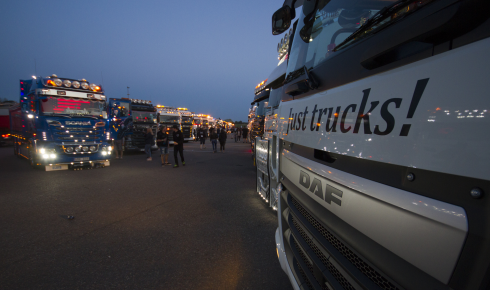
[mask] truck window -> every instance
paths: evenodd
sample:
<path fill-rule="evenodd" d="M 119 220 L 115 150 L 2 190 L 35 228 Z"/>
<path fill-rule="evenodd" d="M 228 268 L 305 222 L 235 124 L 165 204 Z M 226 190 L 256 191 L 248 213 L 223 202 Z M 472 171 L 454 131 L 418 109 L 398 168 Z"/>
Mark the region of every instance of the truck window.
<path fill-rule="evenodd" d="M 320 63 L 329 58 L 334 56 L 337 51 L 346 47 L 358 40 L 374 33 L 414 11 L 418 8 L 432 1 L 433 0 L 426 0 L 402 4 L 397 7 L 394 12 L 384 16 L 376 15 L 380 10 L 391 5 L 397 1 L 393 0 L 362 1 L 352 0 L 345 1 L 343 0 L 318 0 L 316 1 L 305 1 L 303 7 L 295 34 L 288 65 L 287 74 L 293 72 L 306 66 L 308 69 L 316 67 Z M 361 26 L 367 24 L 368 29 L 349 41 L 345 41 L 349 36 L 358 30 Z M 370 24 L 369 20 L 374 17 L 375 21 Z"/>
<path fill-rule="evenodd" d="M 180 119 L 180 117 L 179 116 L 167 115 L 160 115 L 160 123 L 173 123 L 178 124 Z"/>
<path fill-rule="evenodd" d="M 129 103 L 120 103 L 119 110 L 120 110 L 119 115 L 121 117 L 127 117 L 129 115 L 129 111 L 130 105 Z"/>
<path fill-rule="evenodd" d="M 155 118 L 156 118 L 156 114 L 155 112 L 137 111 L 133 111 L 133 122 L 134 122 L 153 123 Z"/>
<path fill-rule="evenodd" d="M 48 96 L 40 100 L 40 108 L 42 113 L 46 115 L 66 114 L 73 115 L 82 115 L 101 116 L 105 110 L 105 102 L 103 101 L 84 99 L 80 99 L 61 97 L 52 96 Z"/>
<path fill-rule="evenodd" d="M 258 103 L 258 106 L 255 113 L 257 117 L 262 116 L 264 116 L 266 111 L 265 108 L 268 107 L 269 102 L 269 98 L 263 100 Z"/>
<path fill-rule="evenodd" d="M 185 124 L 192 124 L 193 120 L 192 121 L 192 117 L 184 116 L 182 116 L 182 123 Z"/>

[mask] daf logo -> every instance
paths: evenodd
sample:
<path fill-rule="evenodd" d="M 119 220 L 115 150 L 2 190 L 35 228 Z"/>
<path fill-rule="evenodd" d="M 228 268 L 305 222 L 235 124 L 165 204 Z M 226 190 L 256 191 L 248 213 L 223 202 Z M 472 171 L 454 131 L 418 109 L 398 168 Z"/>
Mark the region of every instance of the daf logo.
<path fill-rule="evenodd" d="M 90 121 L 65 121 L 65 125 L 91 125 Z"/>
<path fill-rule="evenodd" d="M 340 206 L 341 206 L 341 197 L 343 196 L 343 192 L 338 189 L 333 187 L 330 185 L 325 183 L 325 190 L 323 190 L 323 186 L 321 180 L 314 178 L 310 183 L 311 177 L 305 172 L 300 169 L 300 176 L 299 183 L 304 187 L 317 196 L 325 201 L 330 204 L 333 202 Z"/>

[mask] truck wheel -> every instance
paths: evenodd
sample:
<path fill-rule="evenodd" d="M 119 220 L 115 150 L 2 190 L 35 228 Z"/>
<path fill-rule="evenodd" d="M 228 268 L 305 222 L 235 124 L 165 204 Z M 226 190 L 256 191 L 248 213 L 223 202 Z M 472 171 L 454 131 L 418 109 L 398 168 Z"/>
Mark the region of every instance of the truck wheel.
<path fill-rule="evenodd" d="M 37 164 L 34 159 L 34 154 L 30 148 L 29 151 L 29 160 L 31 167 L 35 169 L 38 168 Z"/>

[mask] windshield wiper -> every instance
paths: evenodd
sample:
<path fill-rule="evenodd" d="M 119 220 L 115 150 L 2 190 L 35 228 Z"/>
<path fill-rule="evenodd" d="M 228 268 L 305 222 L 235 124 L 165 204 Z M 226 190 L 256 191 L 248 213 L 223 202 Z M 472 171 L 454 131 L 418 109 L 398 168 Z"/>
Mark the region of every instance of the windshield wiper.
<path fill-rule="evenodd" d="M 59 117 L 70 118 L 71 120 L 71 117 L 66 115 L 57 114 L 53 113 L 52 112 L 50 116 L 54 116 L 58 117 L 59 115 Z"/>
<path fill-rule="evenodd" d="M 411 2 L 414 0 L 400 0 L 390 5 L 385 7 L 380 10 L 363 25 L 338 45 L 336 47 L 333 51 L 338 51 L 340 48 L 348 43 L 352 40 L 358 37 L 358 36 L 382 21 L 388 16 L 392 14 L 399 8 L 400 4 L 403 4 L 407 2 Z"/>
<path fill-rule="evenodd" d="M 99 119 L 100 118 L 90 115 L 80 115 L 75 117 L 86 117 L 95 119 Z"/>

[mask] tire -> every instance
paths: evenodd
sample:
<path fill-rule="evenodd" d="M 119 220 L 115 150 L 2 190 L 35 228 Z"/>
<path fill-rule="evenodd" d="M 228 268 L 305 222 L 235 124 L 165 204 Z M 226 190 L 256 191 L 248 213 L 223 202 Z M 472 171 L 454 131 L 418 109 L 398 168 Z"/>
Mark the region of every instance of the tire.
<path fill-rule="evenodd" d="M 39 167 L 35 161 L 34 160 L 34 153 L 33 153 L 31 148 L 33 147 L 30 144 L 29 154 L 28 159 L 30 164 L 33 169 L 35 169 L 39 168 Z"/>

